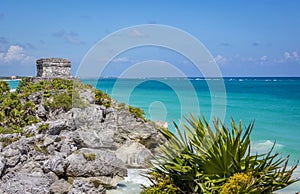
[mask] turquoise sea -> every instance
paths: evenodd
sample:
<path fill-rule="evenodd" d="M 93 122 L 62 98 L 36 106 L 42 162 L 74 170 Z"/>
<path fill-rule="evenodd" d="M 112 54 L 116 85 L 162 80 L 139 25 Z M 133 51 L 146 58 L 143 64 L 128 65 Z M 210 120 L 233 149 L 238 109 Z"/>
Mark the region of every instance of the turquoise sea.
<path fill-rule="evenodd" d="M 189 79 L 176 78 L 154 79 L 104 79 L 96 80 L 90 79 L 80 80 L 84 83 L 87 83 L 110 94 L 119 102 L 125 102 L 137 107 L 141 107 L 145 112 L 147 118 L 154 120 L 160 120 L 167 121 L 171 130 L 173 130 L 172 121 L 178 122 L 182 118 L 182 114 L 187 114 L 190 112 L 200 113 L 196 111 L 200 109 L 201 114 L 205 115 L 208 120 L 210 119 L 212 107 L 215 107 L 217 113 L 225 111 L 225 123 L 229 126 L 231 117 L 237 121 L 242 120 L 244 125 L 248 125 L 250 121 L 256 120 L 252 135 L 252 147 L 253 152 L 263 152 L 271 148 L 275 140 L 276 142 L 275 150 L 285 156 L 290 155 L 291 164 L 295 164 L 300 157 L 300 78 L 261 78 L 224 78 L 224 82 L 226 91 L 225 96 L 223 91 L 211 91 L 208 86 L 209 81 L 216 84 L 221 81 L 217 79 L 187 78 Z M 284 190 L 287 193 L 294 193 L 300 190 L 300 184 L 297 183 Z M 10 80 L 9 84 L 13 90 L 19 82 Z M 294 175 L 300 177 L 299 167 Z M 217 99 L 212 104 L 212 98 Z M 190 84 L 188 88 L 186 83 Z"/>

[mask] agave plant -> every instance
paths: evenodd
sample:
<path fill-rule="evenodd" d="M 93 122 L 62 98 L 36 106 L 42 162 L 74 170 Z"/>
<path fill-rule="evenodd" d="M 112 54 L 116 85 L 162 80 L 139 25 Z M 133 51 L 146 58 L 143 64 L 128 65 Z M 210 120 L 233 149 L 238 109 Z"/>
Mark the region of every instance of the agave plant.
<path fill-rule="evenodd" d="M 250 136 L 255 122 L 252 122 L 244 129 L 241 121 L 238 126 L 232 118 L 230 129 L 216 119 L 213 122 L 213 127 L 210 126 L 204 117 L 198 118 L 191 115 L 189 118 L 185 118 L 187 123 L 181 123 L 181 128 L 175 123 L 176 134 L 171 132 L 166 129 L 161 129 L 161 133 L 168 140 L 165 144 L 161 146 L 159 152 L 150 163 L 151 169 L 145 176 L 152 182 L 152 186 L 143 189 L 142 193 L 174 193 L 225 193 L 228 191 L 235 193 L 269 193 L 283 188 L 299 180 L 297 179 L 292 179 L 291 176 L 297 165 L 287 169 L 289 158 L 279 158 L 277 153 L 273 154 L 274 143 L 273 147 L 266 154 L 257 154 L 251 155 L 250 146 Z M 237 182 L 238 177 L 243 177 L 248 181 L 241 182 Z"/>

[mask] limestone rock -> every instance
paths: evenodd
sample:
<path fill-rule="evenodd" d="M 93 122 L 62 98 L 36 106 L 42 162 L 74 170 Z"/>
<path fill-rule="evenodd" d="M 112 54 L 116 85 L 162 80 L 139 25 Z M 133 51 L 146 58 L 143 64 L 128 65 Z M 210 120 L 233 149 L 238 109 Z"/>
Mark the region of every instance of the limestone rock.
<path fill-rule="evenodd" d="M 9 179 L 0 182 L 0 192 L 3 193 L 25 193 L 44 194 L 49 193 L 49 189 L 51 184 L 55 181 L 55 178 L 50 174 L 46 174 L 38 172 L 36 173 L 18 173 L 14 176 Z"/>
<path fill-rule="evenodd" d="M 85 182 L 81 180 L 74 180 L 71 188 L 69 194 L 87 194 L 85 193 L 92 194 L 105 194 L 105 189 L 100 185 L 99 184 L 97 188 L 94 184 L 87 182 Z"/>
<path fill-rule="evenodd" d="M 136 142 L 128 142 L 122 146 L 117 150 L 116 151 L 116 156 L 123 161 L 126 165 L 128 167 L 138 168 L 145 167 L 145 165 L 146 161 L 150 158 L 151 154 L 152 153 L 141 144 Z"/>
<path fill-rule="evenodd" d="M 69 129 L 67 123 L 66 125 L 66 121 L 62 120 L 58 119 L 60 120 L 50 121 L 46 122 L 49 124 L 49 128 L 47 133 L 51 135 L 56 135 L 61 134 L 59 133 L 63 130 L 67 130 Z"/>
<path fill-rule="evenodd" d="M 71 184 L 70 184 L 66 181 L 63 179 L 62 179 L 55 181 L 50 187 L 50 193 L 53 194 L 66 194 L 70 191 L 71 187 Z"/>
<path fill-rule="evenodd" d="M 84 102 L 88 104 L 94 104 L 95 100 L 95 96 L 94 92 L 91 91 L 93 90 L 88 89 L 80 92 L 80 96 L 83 101 Z"/>
<path fill-rule="evenodd" d="M 1 155 L 0 158 L 0 178 L 5 167 L 5 163 Z"/>
<path fill-rule="evenodd" d="M 123 162 L 115 156 L 112 152 L 94 149 L 83 148 L 66 157 L 70 165 L 67 167 L 66 174 L 71 177 L 91 177 L 104 176 L 108 176 L 112 177 L 117 175 L 123 177 L 127 175 L 127 170 Z"/>
<path fill-rule="evenodd" d="M 54 172 L 57 176 L 62 176 L 64 174 L 65 170 L 68 165 L 68 163 L 65 159 L 62 154 L 58 153 L 57 153 L 49 159 L 44 163 L 44 168 L 46 171 L 50 171 Z"/>

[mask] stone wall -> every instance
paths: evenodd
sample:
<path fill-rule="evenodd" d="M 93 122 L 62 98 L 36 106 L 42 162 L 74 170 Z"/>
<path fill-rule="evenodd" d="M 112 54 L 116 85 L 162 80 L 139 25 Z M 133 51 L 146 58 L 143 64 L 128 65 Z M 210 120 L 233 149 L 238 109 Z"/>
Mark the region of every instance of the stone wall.
<path fill-rule="evenodd" d="M 71 63 L 68 59 L 60 58 L 43 58 L 36 61 L 37 69 L 37 77 L 46 78 L 57 78 L 55 77 L 62 78 L 70 78 L 71 76 L 70 71 L 71 67 Z"/>

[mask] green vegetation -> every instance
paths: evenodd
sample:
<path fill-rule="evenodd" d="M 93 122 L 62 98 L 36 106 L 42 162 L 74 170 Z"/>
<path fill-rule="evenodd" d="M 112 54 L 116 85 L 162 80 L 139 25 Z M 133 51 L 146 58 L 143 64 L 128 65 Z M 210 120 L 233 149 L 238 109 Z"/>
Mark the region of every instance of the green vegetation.
<path fill-rule="evenodd" d="M 92 153 L 82 153 L 83 157 L 88 161 L 92 161 L 95 160 L 96 156 L 96 154 Z"/>
<path fill-rule="evenodd" d="M 45 154 L 49 154 L 49 153 L 46 147 L 42 148 L 36 143 L 35 142 L 34 147 L 35 151 L 40 152 Z"/>
<path fill-rule="evenodd" d="M 127 107 L 125 103 L 119 103 L 116 108 L 118 109 L 116 110 L 126 110 L 126 109 L 132 114 L 136 117 L 134 118 L 139 118 L 145 121 L 146 121 L 145 114 L 145 113 L 141 108 L 135 107 L 134 107 L 130 105 Z"/>
<path fill-rule="evenodd" d="M 20 81 L 15 92 L 11 92 L 7 82 L 0 81 L 0 133 L 6 134 L 17 133 L 28 136 L 33 134 L 23 134 L 22 128 L 28 125 L 34 124 L 46 119 L 48 118 L 40 118 L 37 112 L 38 106 L 43 106 L 47 112 L 60 111 L 68 111 L 73 107 L 80 108 L 84 108 L 89 105 L 80 98 L 80 91 L 88 89 L 96 93 L 95 99 L 98 104 L 102 104 L 107 107 L 111 106 L 112 101 L 110 97 L 102 92 L 91 87 L 91 85 L 85 85 L 77 81 L 57 78 L 47 81 L 43 80 L 35 82 L 31 82 L 29 78 L 25 78 Z M 38 127 L 39 133 L 49 128 L 48 124 L 43 124 Z M 2 140 L 8 143 L 12 141 L 9 140 Z"/>
<path fill-rule="evenodd" d="M 2 146 L 5 147 L 10 144 L 20 139 L 19 137 L 17 138 L 0 138 L 0 142 L 2 142 Z"/>
<path fill-rule="evenodd" d="M 251 174 L 237 173 L 236 173 L 228 179 L 226 183 L 221 186 L 220 190 L 220 194 L 237 193 L 249 193 L 251 188 L 252 183 L 256 182 L 255 181 Z"/>
<path fill-rule="evenodd" d="M 5 94 L 9 93 L 10 89 L 8 83 L 4 81 L 1 81 L 0 79 L 0 96 L 6 95 Z M 0 98 L 1 101 L 1 97 Z"/>
<path fill-rule="evenodd" d="M 146 175 L 152 183 L 152 186 L 143 189 L 143 194 L 164 192 L 167 193 L 270 193 L 283 188 L 299 180 L 291 179 L 291 176 L 297 165 L 287 169 L 288 158 L 278 158 L 278 153 L 272 154 L 274 146 L 268 153 L 257 155 L 251 155 L 250 148 L 250 135 L 254 124 L 252 121 L 244 130 L 241 121 L 238 126 L 232 119 L 231 125 L 231 129 L 228 128 L 218 120 L 214 120 L 212 129 L 203 116 L 202 120 L 192 116 L 186 119 L 187 124 L 181 123 L 181 130 L 176 123 L 174 123 L 177 133 L 176 135 L 165 129 L 161 129 L 161 132 L 168 142 L 162 146 L 158 154 L 151 163 L 151 171 Z"/>
<path fill-rule="evenodd" d="M 145 120 L 145 116 L 144 118 L 145 112 L 143 110 L 137 107 L 137 108 L 130 105 L 128 107 L 129 112 L 133 114 L 136 118 L 139 118 Z"/>
<path fill-rule="evenodd" d="M 42 124 L 38 126 L 38 129 L 37 129 L 39 133 L 40 133 L 49 129 L 49 125 L 47 122 L 46 124 Z"/>
<path fill-rule="evenodd" d="M 104 105 L 106 107 L 110 107 L 112 104 L 112 100 L 109 96 L 108 94 L 101 92 L 103 91 L 97 90 L 95 92 L 95 103 L 99 105 Z"/>
<path fill-rule="evenodd" d="M 124 103 L 120 103 L 117 105 L 117 109 L 120 110 L 126 109 L 126 104 Z"/>

